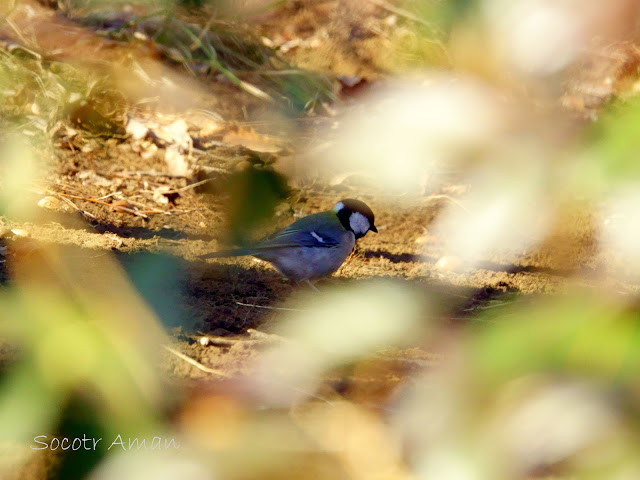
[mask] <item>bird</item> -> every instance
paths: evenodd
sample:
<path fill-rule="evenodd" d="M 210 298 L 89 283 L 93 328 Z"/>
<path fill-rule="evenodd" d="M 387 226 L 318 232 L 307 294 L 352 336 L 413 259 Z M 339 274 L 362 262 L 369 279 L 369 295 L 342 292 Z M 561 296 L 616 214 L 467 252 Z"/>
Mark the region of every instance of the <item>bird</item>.
<path fill-rule="evenodd" d="M 241 248 L 213 252 L 199 257 L 203 259 L 243 256 L 252 256 L 271 263 L 283 276 L 296 283 L 307 283 L 313 290 L 317 290 L 312 282 L 330 275 L 340 267 L 351 253 L 357 240 L 365 236 L 369 231 L 378 232 L 374 222 L 374 213 L 364 202 L 354 199 L 342 199 L 330 210 L 308 215 L 296 221 L 288 226 L 265 237 L 254 244 Z"/>

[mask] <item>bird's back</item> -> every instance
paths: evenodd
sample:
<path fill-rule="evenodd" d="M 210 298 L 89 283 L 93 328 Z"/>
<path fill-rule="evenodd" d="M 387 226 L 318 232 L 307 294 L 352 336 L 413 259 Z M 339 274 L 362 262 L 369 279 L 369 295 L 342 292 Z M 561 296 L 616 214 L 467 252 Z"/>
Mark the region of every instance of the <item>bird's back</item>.
<path fill-rule="evenodd" d="M 202 257 L 207 258 L 251 255 L 271 263 L 285 276 L 295 282 L 318 279 L 330 275 L 338 269 L 350 254 L 355 244 L 355 235 L 344 228 L 334 211 L 324 211 L 301 218 L 283 229 L 273 233 L 252 245 L 242 248 L 215 252 Z"/>

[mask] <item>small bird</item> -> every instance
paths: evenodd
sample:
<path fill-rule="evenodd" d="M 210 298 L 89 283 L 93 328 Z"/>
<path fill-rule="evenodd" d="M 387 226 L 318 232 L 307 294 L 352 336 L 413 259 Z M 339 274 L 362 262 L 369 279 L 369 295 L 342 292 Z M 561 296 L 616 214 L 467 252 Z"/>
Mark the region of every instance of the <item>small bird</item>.
<path fill-rule="evenodd" d="M 312 289 L 316 289 L 311 282 L 334 273 L 343 263 L 353 250 L 356 240 L 365 236 L 368 231 L 378 232 L 374 222 L 374 214 L 364 202 L 353 199 L 344 199 L 336 204 L 332 210 L 317 213 L 301 218 L 287 227 L 268 236 L 250 246 L 242 248 L 215 252 L 201 256 L 202 259 L 238 256 L 253 256 L 272 263 L 279 272 L 292 281 L 307 283 Z"/>

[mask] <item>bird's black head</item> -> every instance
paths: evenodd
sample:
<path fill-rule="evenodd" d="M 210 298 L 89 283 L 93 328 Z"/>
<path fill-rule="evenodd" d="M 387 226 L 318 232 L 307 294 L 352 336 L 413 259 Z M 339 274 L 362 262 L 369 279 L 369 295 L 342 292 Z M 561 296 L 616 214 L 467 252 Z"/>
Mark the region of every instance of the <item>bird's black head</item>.
<path fill-rule="evenodd" d="M 336 213 L 343 226 L 348 230 L 354 233 L 356 239 L 363 237 L 370 230 L 377 233 L 377 229 L 374 224 L 374 215 L 372 211 L 364 202 L 353 199 L 344 199 L 336 204 L 333 209 Z"/>

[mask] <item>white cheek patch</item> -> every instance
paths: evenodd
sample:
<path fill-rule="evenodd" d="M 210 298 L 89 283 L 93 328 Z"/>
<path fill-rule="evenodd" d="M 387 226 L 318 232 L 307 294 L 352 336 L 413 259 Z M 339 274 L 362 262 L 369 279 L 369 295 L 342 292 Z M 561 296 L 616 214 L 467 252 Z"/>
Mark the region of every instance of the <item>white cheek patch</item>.
<path fill-rule="evenodd" d="M 319 235 L 316 232 L 312 231 L 310 233 L 317 241 L 321 243 L 325 243 L 324 239 Z"/>
<path fill-rule="evenodd" d="M 350 226 L 354 233 L 362 235 L 366 234 L 370 227 L 370 224 L 368 220 L 365 216 L 358 212 L 353 212 L 349 218 L 349 222 Z"/>
<path fill-rule="evenodd" d="M 344 206 L 343 202 L 338 202 L 333 208 L 334 211 L 337 212 L 338 212 L 344 208 Z"/>

